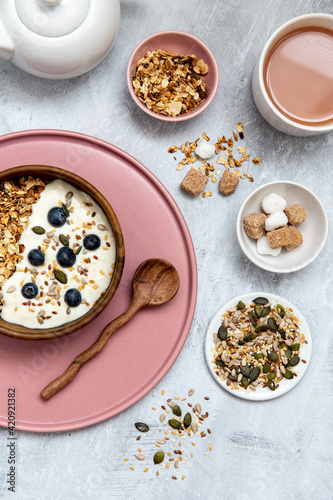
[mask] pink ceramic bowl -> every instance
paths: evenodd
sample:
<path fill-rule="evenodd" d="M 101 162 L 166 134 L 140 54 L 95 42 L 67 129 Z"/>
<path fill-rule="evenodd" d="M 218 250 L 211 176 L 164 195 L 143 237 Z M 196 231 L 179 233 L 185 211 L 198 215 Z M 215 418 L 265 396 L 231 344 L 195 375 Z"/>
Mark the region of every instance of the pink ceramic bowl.
<path fill-rule="evenodd" d="M 203 112 L 210 104 L 213 100 L 217 91 L 219 82 L 219 71 L 217 63 L 214 56 L 208 47 L 200 40 L 194 36 L 185 32 L 177 31 L 164 31 L 153 34 L 141 42 L 133 52 L 129 61 L 127 69 L 127 82 L 129 91 L 135 103 L 147 114 L 162 121 L 175 122 L 184 121 L 193 118 Z M 149 51 L 154 51 L 160 49 L 176 52 L 186 55 L 195 55 L 198 59 L 202 59 L 208 66 L 208 73 L 204 76 L 204 80 L 208 94 L 208 96 L 191 112 L 176 116 L 167 116 L 153 111 L 143 104 L 135 94 L 132 83 L 136 70 L 138 61 Z"/>

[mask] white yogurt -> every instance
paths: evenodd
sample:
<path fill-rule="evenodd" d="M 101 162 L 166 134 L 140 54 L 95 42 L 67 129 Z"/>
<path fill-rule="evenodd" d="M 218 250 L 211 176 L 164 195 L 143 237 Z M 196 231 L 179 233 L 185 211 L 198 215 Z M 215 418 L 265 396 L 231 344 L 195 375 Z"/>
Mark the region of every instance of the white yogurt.
<path fill-rule="evenodd" d="M 32 328 L 49 328 L 59 326 L 82 316 L 88 312 L 107 288 L 113 273 L 116 253 L 116 247 L 113 232 L 105 214 L 90 196 L 61 180 L 56 180 L 47 184 L 39 199 L 33 207 L 33 211 L 21 236 L 20 243 L 24 245 L 23 259 L 17 266 L 15 273 L 2 285 L 3 303 L 1 315 L 4 320 Z M 69 208 L 70 214 L 66 222 L 62 227 L 56 228 L 49 224 L 47 217 L 49 210 L 66 202 L 66 193 L 73 193 Z M 72 268 L 63 268 L 57 261 L 56 256 L 59 249 L 63 247 L 59 239 L 60 234 L 66 236 L 69 240 L 69 246 L 75 253 L 81 245 L 83 247 L 76 257 L 76 261 Z M 76 307 L 69 307 L 64 300 L 66 289 L 77 288 L 83 297 L 80 305 Z M 28 260 L 28 254 L 30 250 L 38 248 L 44 252 L 46 262 L 41 266 L 33 267 Z M 83 245 L 83 237 L 89 234 L 98 235 L 102 243 L 98 249 L 90 251 L 86 250 Z M 35 282 L 38 287 L 39 293 L 34 299 L 26 299 L 21 292 L 22 286 L 29 282 Z M 54 269 L 62 270 L 66 275 L 68 281 L 64 285 L 54 278 Z M 45 229 L 45 234 L 39 235 L 31 230 L 36 226 L 40 226 Z"/>

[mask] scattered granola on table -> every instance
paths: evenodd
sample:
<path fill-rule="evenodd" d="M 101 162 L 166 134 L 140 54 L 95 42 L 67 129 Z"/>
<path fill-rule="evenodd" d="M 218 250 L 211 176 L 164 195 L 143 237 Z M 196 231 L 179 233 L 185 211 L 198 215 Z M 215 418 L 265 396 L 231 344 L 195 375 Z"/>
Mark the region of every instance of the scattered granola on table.
<path fill-rule="evenodd" d="M 139 60 L 135 75 L 133 78 L 133 85 L 134 91 L 138 98 L 150 109 L 157 113 L 169 116 L 176 116 L 190 112 L 198 106 L 208 95 L 205 84 L 202 76 L 208 73 L 208 67 L 202 59 L 198 59 L 193 55 L 187 55 L 165 50 L 159 49 L 155 51 L 149 52 Z"/>
<path fill-rule="evenodd" d="M 208 135 L 204 132 L 202 135 L 202 139 L 198 138 L 193 141 L 187 141 L 180 146 L 173 145 L 168 148 L 168 152 L 174 154 L 179 150 L 183 153 L 184 157 L 177 165 L 177 170 L 180 171 L 184 169 L 186 165 L 190 165 L 190 170 L 198 171 L 207 177 L 207 182 L 210 178 L 212 183 L 216 183 L 223 169 L 219 166 L 224 166 L 226 174 L 223 181 L 219 185 L 219 191 L 225 195 L 230 195 L 235 191 L 240 179 L 247 179 L 252 183 L 254 180 L 251 174 L 245 172 L 241 173 L 239 169 L 246 162 L 250 161 L 250 156 L 245 146 L 238 146 L 238 158 L 235 157 L 233 149 L 236 141 L 244 139 L 244 128 L 243 124 L 239 122 L 236 126 L 237 133 L 233 132 L 232 137 L 228 139 L 225 136 L 219 137 L 215 143 L 211 143 Z M 252 161 L 254 165 L 258 165 L 262 162 L 262 158 L 258 157 L 254 157 Z M 216 160 L 217 167 L 211 162 L 206 162 L 215 155 L 219 155 Z M 212 195 L 212 191 L 202 192 L 202 197 L 207 197 Z M 232 180 L 233 187 L 225 185 L 227 180 Z M 201 159 L 202 164 L 200 166 L 194 165 Z M 229 174 L 229 172 L 233 174 L 233 178 Z M 176 161 L 176 156 L 173 157 Z"/>
<path fill-rule="evenodd" d="M 296 366 L 301 362 L 301 346 L 307 343 L 305 336 L 302 332 L 299 319 L 293 314 L 293 310 L 280 304 L 274 305 L 264 297 L 257 297 L 250 303 L 239 302 L 224 313 L 221 319 L 221 325 L 214 335 L 214 341 L 215 345 L 213 362 L 216 375 L 232 389 L 237 390 L 255 391 L 258 387 L 267 388 L 273 391 L 278 388 L 283 379 L 292 379 L 297 376 Z"/>

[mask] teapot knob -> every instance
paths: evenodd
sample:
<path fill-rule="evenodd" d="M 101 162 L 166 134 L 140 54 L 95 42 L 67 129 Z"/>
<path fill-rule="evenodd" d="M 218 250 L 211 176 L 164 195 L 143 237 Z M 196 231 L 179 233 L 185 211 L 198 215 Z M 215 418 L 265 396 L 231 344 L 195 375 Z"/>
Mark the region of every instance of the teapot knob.
<path fill-rule="evenodd" d="M 59 4 L 60 2 L 60 0 L 42 0 L 42 3 L 46 5 L 47 6 L 55 6 Z"/>

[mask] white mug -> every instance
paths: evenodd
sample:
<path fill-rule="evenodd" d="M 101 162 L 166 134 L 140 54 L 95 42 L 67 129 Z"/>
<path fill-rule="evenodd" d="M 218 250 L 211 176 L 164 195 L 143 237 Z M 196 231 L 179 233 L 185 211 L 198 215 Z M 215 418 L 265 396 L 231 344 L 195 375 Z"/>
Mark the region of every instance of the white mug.
<path fill-rule="evenodd" d="M 271 100 L 266 90 L 264 80 L 264 64 L 267 56 L 274 45 L 285 35 L 296 29 L 308 27 L 319 27 L 331 30 L 333 31 L 333 15 L 318 13 L 320 14 L 309 14 L 297 17 L 284 24 L 273 33 L 266 43 L 262 51 L 253 73 L 252 84 L 252 92 L 255 103 L 259 111 L 266 121 L 279 130 L 287 134 L 298 136 L 309 136 L 328 132 L 333 130 L 333 122 L 324 125 L 312 126 L 299 123 L 288 118 L 277 109 Z"/>

